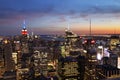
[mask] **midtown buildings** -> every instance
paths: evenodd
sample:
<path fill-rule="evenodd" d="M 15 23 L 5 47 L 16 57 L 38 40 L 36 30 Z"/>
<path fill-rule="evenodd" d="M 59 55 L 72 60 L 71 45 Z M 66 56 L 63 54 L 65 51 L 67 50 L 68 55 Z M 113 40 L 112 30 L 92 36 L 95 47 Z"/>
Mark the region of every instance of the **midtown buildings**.
<path fill-rule="evenodd" d="M 69 79 L 78 80 L 100 80 L 110 78 L 114 78 L 114 76 L 120 77 L 120 59 L 119 38 L 107 37 L 91 36 L 87 36 L 79 37 L 76 33 L 75 35 L 72 31 L 68 30 L 65 31 L 65 35 L 61 37 L 62 36 L 44 35 L 28 35 L 28 33 L 26 27 L 23 27 L 22 34 L 19 36 L 9 37 L 1 39 L 0 46 L 0 77 L 5 79 L 8 80 L 8 78 L 13 78 L 17 80 L 21 80 L 28 79 L 28 80 L 39 79 L 43 78 L 46 79 L 51 79 L 55 80 L 58 79 L 65 80 Z M 10 73 L 13 75 L 8 75 L 6 74 Z"/>

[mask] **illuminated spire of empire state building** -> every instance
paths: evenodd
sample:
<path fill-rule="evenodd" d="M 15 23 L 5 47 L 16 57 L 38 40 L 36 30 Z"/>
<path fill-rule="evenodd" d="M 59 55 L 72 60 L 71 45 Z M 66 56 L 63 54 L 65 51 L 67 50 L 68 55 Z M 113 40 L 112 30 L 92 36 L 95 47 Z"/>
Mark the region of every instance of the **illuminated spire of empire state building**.
<path fill-rule="evenodd" d="M 26 28 L 25 19 L 23 22 L 23 28 L 21 32 L 22 35 L 27 35 L 28 33 L 27 29 Z"/>

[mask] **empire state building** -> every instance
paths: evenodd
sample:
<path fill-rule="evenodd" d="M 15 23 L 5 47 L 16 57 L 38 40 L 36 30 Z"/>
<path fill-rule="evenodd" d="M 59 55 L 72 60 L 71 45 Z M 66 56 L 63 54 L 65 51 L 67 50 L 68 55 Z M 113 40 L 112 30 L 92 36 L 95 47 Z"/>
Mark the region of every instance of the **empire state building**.
<path fill-rule="evenodd" d="M 26 36 L 28 33 L 27 29 L 26 28 L 25 19 L 23 23 L 23 28 L 21 32 L 22 35 Z"/>

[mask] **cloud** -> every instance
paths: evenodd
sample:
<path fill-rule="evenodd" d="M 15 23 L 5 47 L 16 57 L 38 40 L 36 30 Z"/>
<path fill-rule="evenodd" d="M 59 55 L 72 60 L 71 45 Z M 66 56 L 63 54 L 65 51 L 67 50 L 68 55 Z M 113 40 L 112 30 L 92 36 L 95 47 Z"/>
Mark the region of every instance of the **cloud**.
<path fill-rule="evenodd" d="M 4 19 L 5 18 L 15 18 L 19 16 L 27 16 L 39 14 L 39 15 L 48 14 L 52 13 L 53 9 L 53 7 L 52 6 L 48 6 L 50 7 L 46 7 L 45 9 L 22 9 L 20 10 L 8 8 L 6 9 L 2 8 L 4 9 L 0 9 L 0 18 Z"/>
<path fill-rule="evenodd" d="M 93 13 L 97 13 L 101 14 L 106 13 L 116 13 L 114 14 L 119 13 L 120 13 L 120 6 L 112 5 L 108 5 L 110 6 L 104 6 L 98 7 L 96 6 L 92 7 L 93 11 Z"/>
<path fill-rule="evenodd" d="M 113 2 L 113 4 L 108 2 L 112 2 L 113 0 L 100 0 L 97 2 L 97 0 L 90 0 L 92 1 L 86 0 L 75 0 L 77 1 L 71 0 L 62 0 L 64 1 L 58 0 L 10 0 L 12 1 L 4 0 L 0 0 L 0 24 L 1 29 L 2 31 L 3 27 L 1 27 L 2 26 L 10 25 L 10 27 L 18 21 L 20 20 L 27 19 L 31 20 L 31 21 L 33 24 L 32 26 L 34 27 L 34 24 L 35 24 L 39 26 L 44 28 L 45 25 L 47 27 L 51 25 L 51 21 L 53 23 L 52 25 L 59 27 L 58 23 L 59 24 L 62 24 L 64 27 L 64 24 L 63 23 L 68 21 L 69 20 L 65 18 L 68 16 L 69 16 L 71 20 L 73 20 L 77 22 L 78 19 L 81 18 L 87 19 L 92 16 L 94 16 L 98 18 L 102 17 L 105 18 L 106 16 L 109 17 L 120 17 L 119 12 L 120 14 L 120 5 L 118 5 L 119 3 L 117 3 L 117 5 Z M 37 32 L 40 32 L 40 30 L 46 31 L 46 28 L 45 30 L 41 29 L 38 30 L 36 29 Z M 97 5 L 95 4 L 97 3 Z M 39 24 L 36 24 L 37 23 Z M 43 24 L 44 23 L 46 24 Z"/>
<path fill-rule="evenodd" d="M 75 13 L 70 15 L 73 16 L 70 18 L 86 18 L 92 16 L 94 16 L 99 15 L 96 17 L 109 17 L 111 13 L 111 17 L 114 17 L 118 15 L 119 16 L 118 14 L 120 14 L 120 6 L 114 5 L 98 6 L 94 5 L 93 6 L 87 7 L 79 11 L 74 11 Z"/>
<path fill-rule="evenodd" d="M 48 15 L 52 16 L 56 15 L 60 16 L 58 15 L 65 15 L 65 16 L 69 15 L 73 17 L 73 18 L 86 17 L 92 14 L 113 14 L 120 13 L 120 6 L 118 5 L 104 5 L 98 4 L 100 5 L 92 4 L 87 5 L 87 3 L 83 3 L 86 5 L 81 5 L 82 3 L 84 1 L 81 1 L 81 3 L 77 3 L 80 1 L 73 2 L 73 1 L 65 1 L 65 3 L 61 2 L 62 3 L 58 4 L 59 2 L 59 0 L 58 0 L 54 2 L 49 1 L 47 0 L 46 2 L 42 0 L 43 1 L 25 1 L 24 4 L 21 0 L 20 4 L 16 1 L 14 0 L 16 4 L 14 5 L 16 6 L 11 7 L 10 5 L 11 4 L 5 3 L 9 5 L 7 7 L 7 5 L 2 7 L 0 9 L 0 18 L 3 19 L 7 19 L 16 18 L 18 19 L 28 17 L 40 17 Z M 73 6 L 72 2 L 75 4 Z M 12 4 L 13 6 L 13 3 L 9 2 Z M 19 4 L 19 5 L 15 5 L 17 4 Z M 67 3 L 69 4 L 64 4 Z M 9 7 L 11 8 L 8 8 Z"/>
<path fill-rule="evenodd" d="M 19 26 L 11 25 L 4 25 L 6 26 L 2 25 L 4 26 L 0 25 L 0 35 L 16 35 L 21 34 L 21 30 Z"/>
<path fill-rule="evenodd" d="M 65 22 L 66 20 L 65 16 L 61 16 L 57 19 L 59 19 L 58 22 Z"/>

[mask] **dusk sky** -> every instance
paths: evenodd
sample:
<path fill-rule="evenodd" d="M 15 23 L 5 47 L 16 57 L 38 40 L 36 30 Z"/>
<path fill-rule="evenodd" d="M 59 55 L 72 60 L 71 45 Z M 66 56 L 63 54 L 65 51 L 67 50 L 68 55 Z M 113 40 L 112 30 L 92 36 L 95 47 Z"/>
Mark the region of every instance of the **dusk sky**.
<path fill-rule="evenodd" d="M 0 0 L 0 35 L 6 35 L 21 34 L 23 23 L 24 19 L 26 22 L 26 27 L 28 30 L 30 35 L 32 31 L 33 32 L 37 34 L 64 34 L 65 29 L 66 29 L 69 23 L 70 26 L 70 31 L 71 29 L 74 33 L 81 34 L 88 34 L 89 32 L 89 23 L 91 18 L 92 28 L 92 34 L 103 34 L 116 33 L 120 33 L 120 0 Z"/>

